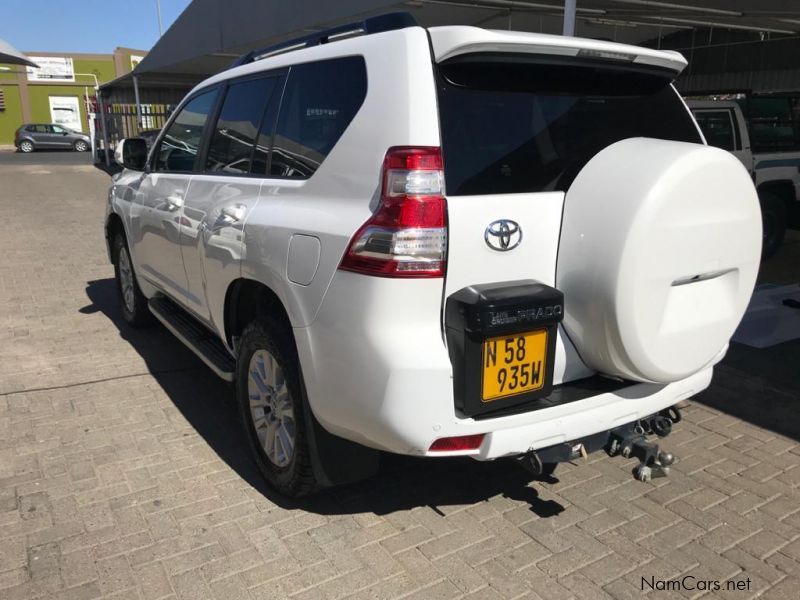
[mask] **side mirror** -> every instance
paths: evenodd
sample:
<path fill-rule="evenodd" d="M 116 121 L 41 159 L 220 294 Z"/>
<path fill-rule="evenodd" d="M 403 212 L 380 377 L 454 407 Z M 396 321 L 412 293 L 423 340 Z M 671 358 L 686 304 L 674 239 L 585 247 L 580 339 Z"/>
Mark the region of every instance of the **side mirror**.
<path fill-rule="evenodd" d="M 67 131 L 63 131 L 61 132 L 63 136 L 67 136 L 68 134 L 68 132 Z"/>
<path fill-rule="evenodd" d="M 127 169 L 144 172 L 147 160 L 147 146 L 144 138 L 127 138 L 120 141 L 117 145 L 114 153 L 115 161 L 122 166 Z"/>

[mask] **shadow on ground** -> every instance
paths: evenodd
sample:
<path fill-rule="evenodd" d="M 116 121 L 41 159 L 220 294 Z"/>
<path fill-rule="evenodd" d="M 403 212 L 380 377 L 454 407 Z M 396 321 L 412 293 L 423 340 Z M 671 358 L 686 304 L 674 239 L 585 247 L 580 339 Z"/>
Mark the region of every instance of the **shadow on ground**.
<path fill-rule="evenodd" d="M 381 515 L 426 505 L 444 514 L 448 506 L 473 504 L 500 495 L 529 504 L 531 511 L 542 517 L 557 515 L 565 509 L 559 502 L 541 499 L 530 483 L 531 475 L 510 461 L 481 463 L 468 458 L 426 460 L 383 454 L 380 472 L 367 481 L 326 491 L 299 502 L 292 502 L 273 492 L 265 483 L 249 454 L 232 400 L 233 389 L 214 375 L 196 357 L 159 324 L 144 330 L 133 330 L 122 320 L 114 279 L 88 281 L 86 291 L 90 304 L 80 310 L 86 314 L 101 312 L 117 327 L 121 335 L 143 358 L 149 371 L 180 412 L 216 453 L 241 477 L 271 501 L 285 508 L 298 508 L 322 514 L 345 514 L 371 512 Z"/>
<path fill-rule="evenodd" d="M 693 400 L 773 432 L 800 441 L 800 339 L 761 349 L 733 342 L 723 362 L 716 368 L 711 387 L 697 396 Z M 776 255 L 761 263 L 758 280 L 759 284 L 789 285 L 797 283 L 800 278 L 800 231 L 788 230 L 785 242 Z"/>
<path fill-rule="evenodd" d="M 769 348 L 759 349 L 733 342 L 722 364 L 716 367 L 711 387 L 697 396 L 693 400 L 760 427 L 800 441 L 800 344 L 800 340 L 793 340 Z"/>

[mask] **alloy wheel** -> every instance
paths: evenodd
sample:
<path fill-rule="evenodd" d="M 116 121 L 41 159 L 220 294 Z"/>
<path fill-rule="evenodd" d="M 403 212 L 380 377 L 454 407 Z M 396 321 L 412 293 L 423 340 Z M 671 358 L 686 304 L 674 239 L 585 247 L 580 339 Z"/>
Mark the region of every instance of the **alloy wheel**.
<path fill-rule="evenodd" d="M 294 454 L 296 439 L 295 415 L 284 372 L 272 354 L 268 350 L 258 349 L 251 357 L 248 369 L 248 392 L 251 418 L 260 444 L 268 459 L 278 467 L 286 467 L 291 461 Z"/>
<path fill-rule="evenodd" d="M 125 306 L 130 313 L 133 313 L 135 309 L 135 298 L 133 274 L 127 249 L 123 247 L 119 253 L 119 284 Z"/>

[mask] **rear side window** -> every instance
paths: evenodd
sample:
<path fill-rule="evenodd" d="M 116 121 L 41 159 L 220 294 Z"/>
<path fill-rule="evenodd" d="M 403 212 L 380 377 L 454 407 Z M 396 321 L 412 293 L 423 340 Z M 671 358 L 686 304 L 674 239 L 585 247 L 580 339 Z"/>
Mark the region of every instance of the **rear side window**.
<path fill-rule="evenodd" d="M 633 137 L 646 137 L 701 143 L 696 127 L 666 75 L 590 64 L 552 63 L 520 56 L 476 55 L 440 66 L 438 81 L 440 116 L 447 195 L 468 195 L 566 190 L 586 163 L 601 150 L 618 141 Z"/>
<path fill-rule="evenodd" d="M 733 120 L 731 112 L 727 110 L 700 110 L 695 113 L 695 118 L 709 145 L 714 146 L 729 151 L 736 150 Z"/>
<path fill-rule="evenodd" d="M 228 88 L 223 105 L 209 144 L 205 170 L 208 172 L 219 171 L 235 173 L 250 173 L 254 145 L 265 110 L 275 88 L 276 78 L 263 78 L 232 84 Z"/>
<path fill-rule="evenodd" d="M 196 95 L 185 105 L 169 127 L 160 143 L 156 159 L 156 170 L 171 172 L 190 172 L 194 169 L 194 165 L 208 117 L 214 105 L 217 95 L 217 89 Z"/>
<path fill-rule="evenodd" d="M 366 67 L 362 57 L 348 57 L 295 66 L 291 68 L 283 98 L 275 134 L 270 172 L 271 176 L 303 179 L 311 176 L 331 151 L 355 116 L 364 101 L 367 88 Z"/>

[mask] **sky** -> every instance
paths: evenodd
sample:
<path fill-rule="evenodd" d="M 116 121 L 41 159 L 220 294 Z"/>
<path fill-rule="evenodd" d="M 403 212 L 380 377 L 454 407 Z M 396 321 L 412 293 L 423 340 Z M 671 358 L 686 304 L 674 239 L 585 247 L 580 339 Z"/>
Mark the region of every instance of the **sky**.
<path fill-rule="evenodd" d="M 0 0 L 0 37 L 21 51 L 111 53 L 117 46 L 145 50 L 149 50 L 159 38 L 156 0 Z M 191 0 L 160 0 L 164 32 L 188 5 Z"/>

